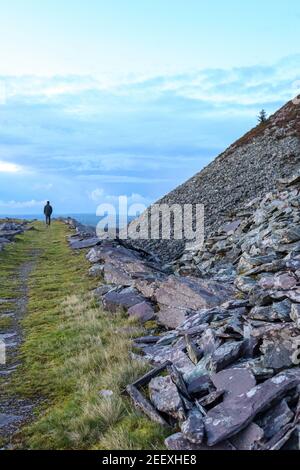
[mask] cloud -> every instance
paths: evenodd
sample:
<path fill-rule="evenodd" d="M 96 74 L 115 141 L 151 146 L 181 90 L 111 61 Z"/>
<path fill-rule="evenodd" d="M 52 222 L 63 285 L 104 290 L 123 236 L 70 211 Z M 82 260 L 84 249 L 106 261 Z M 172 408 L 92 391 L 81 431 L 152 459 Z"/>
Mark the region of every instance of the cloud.
<path fill-rule="evenodd" d="M 14 163 L 7 162 L 0 160 L 0 173 L 16 173 L 21 171 L 22 170 L 21 166 Z"/>
<path fill-rule="evenodd" d="M 26 201 L 17 201 L 13 200 L 9 201 L 4 201 L 0 200 L 0 207 L 2 208 L 13 209 L 17 209 L 30 208 L 39 207 L 45 204 L 45 201 L 38 201 L 34 200 Z"/>
<path fill-rule="evenodd" d="M 87 192 L 90 199 L 95 202 L 99 202 L 103 197 L 104 196 L 104 192 L 103 188 L 97 188 L 90 192 L 90 191 Z"/>
<path fill-rule="evenodd" d="M 147 77 L 143 76 L 129 77 L 121 81 L 110 82 L 87 76 L 36 77 L 32 76 L 14 77 L 10 76 L 0 77 L 2 104 L 0 102 L 0 121 L 6 124 L 0 135 L 0 176 L 1 198 L 12 201 L 25 199 L 29 201 L 45 196 L 43 191 L 50 191 L 49 198 L 57 200 L 57 210 L 64 212 L 76 205 L 76 210 L 85 211 L 93 210 L 95 202 L 111 194 L 141 195 L 145 192 L 150 200 L 155 200 L 199 171 L 230 144 L 256 124 L 258 111 L 264 107 L 269 115 L 296 94 L 295 84 L 299 83 L 300 55 L 285 58 L 274 64 L 228 69 L 217 69 L 195 70 L 182 73 Z"/>
<path fill-rule="evenodd" d="M 124 194 L 114 195 L 106 194 L 103 188 L 97 188 L 91 191 L 88 191 L 88 197 L 94 202 L 98 204 L 103 203 L 109 203 L 114 205 L 118 205 L 121 197 L 127 197 L 127 205 L 137 204 L 141 204 L 148 205 L 153 201 L 149 198 L 142 195 L 138 193 L 132 193 L 129 195 Z"/>

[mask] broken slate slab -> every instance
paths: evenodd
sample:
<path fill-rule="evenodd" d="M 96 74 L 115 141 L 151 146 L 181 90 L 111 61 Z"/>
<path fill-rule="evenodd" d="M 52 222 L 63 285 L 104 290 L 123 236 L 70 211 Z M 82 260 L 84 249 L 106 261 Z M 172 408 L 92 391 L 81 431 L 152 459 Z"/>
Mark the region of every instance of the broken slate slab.
<path fill-rule="evenodd" d="M 114 313 L 118 310 L 124 310 L 126 311 L 135 305 L 142 303 L 145 300 L 143 296 L 140 295 L 136 289 L 130 287 L 128 288 L 122 288 L 111 291 L 104 295 L 102 298 L 104 308 L 113 313 Z"/>
<path fill-rule="evenodd" d="M 253 450 L 257 443 L 261 442 L 264 436 L 264 431 L 258 425 L 254 423 L 250 423 L 245 429 L 241 431 L 230 439 L 231 444 L 238 450 Z"/>
<path fill-rule="evenodd" d="M 290 316 L 291 320 L 293 320 L 298 328 L 300 328 L 300 304 L 292 304 L 291 309 Z"/>
<path fill-rule="evenodd" d="M 98 237 L 91 237 L 93 238 L 89 238 L 81 240 L 77 240 L 73 241 L 74 240 L 69 240 L 70 246 L 73 249 L 83 249 L 90 248 L 94 247 L 100 243 L 100 241 Z"/>
<path fill-rule="evenodd" d="M 208 364 L 208 368 L 210 371 L 217 372 L 225 368 L 237 360 L 242 354 L 244 342 L 242 341 L 234 341 L 225 343 L 221 346 L 212 354 Z"/>
<path fill-rule="evenodd" d="M 157 410 L 166 413 L 175 418 L 179 419 L 183 419 L 185 415 L 182 401 L 176 386 L 173 382 L 170 376 L 160 376 L 152 379 L 149 384 L 149 392 L 151 401 Z"/>
<path fill-rule="evenodd" d="M 256 386 L 256 382 L 255 378 L 253 374 L 250 370 L 239 368 L 230 368 L 211 375 L 211 380 L 214 386 L 219 390 L 223 390 L 224 392 L 223 402 L 229 401 L 242 394 L 247 392 Z"/>
<path fill-rule="evenodd" d="M 290 315 L 291 311 L 291 304 L 290 300 L 286 299 L 280 302 L 275 302 L 271 305 L 265 306 L 256 306 L 252 308 L 248 315 L 248 319 L 249 318 L 257 320 L 268 321 L 270 322 L 279 320 L 282 321 L 287 322 L 291 321 Z"/>
<path fill-rule="evenodd" d="M 267 368 L 272 368 L 276 370 L 280 370 L 284 368 L 289 368 L 295 364 L 295 358 L 299 349 L 300 339 L 300 335 L 296 336 L 293 333 L 289 328 L 280 330 L 270 331 L 265 335 L 260 349 L 263 354 L 263 366 Z"/>
<path fill-rule="evenodd" d="M 265 438 L 270 439 L 283 428 L 287 424 L 292 421 L 294 415 L 293 413 L 287 404 L 286 400 L 282 400 L 282 401 L 262 415 L 256 419 L 256 423 L 263 429 Z"/>
<path fill-rule="evenodd" d="M 190 309 L 196 311 L 203 308 L 213 307 L 219 305 L 227 300 L 234 292 L 232 286 L 214 281 L 210 281 L 197 278 L 187 277 L 180 277 L 172 275 L 160 283 L 158 288 L 155 293 L 156 300 L 160 307 L 161 311 L 168 310 L 168 315 L 161 316 L 161 320 L 167 320 L 175 314 L 171 311 L 181 311 L 186 312 Z M 170 327 L 177 327 L 183 322 L 184 316 L 178 314 L 178 321 Z"/>
<path fill-rule="evenodd" d="M 181 430 L 185 438 L 192 443 L 197 444 L 201 444 L 203 440 L 204 436 L 204 426 L 203 417 L 199 410 L 195 407 L 188 412 L 187 419 L 181 425 Z"/>
<path fill-rule="evenodd" d="M 209 375 L 207 374 L 202 374 L 204 375 L 200 375 L 191 381 L 188 386 L 188 393 L 194 397 L 199 398 L 208 393 L 212 388 L 213 390 L 213 383 Z"/>
<path fill-rule="evenodd" d="M 142 323 L 144 323 L 151 320 L 155 317 L 155 312 L 153 308 L 149 302 L 144 301 L 140 303 L 133 306 L 129 308 L 128 312 L 127 312 L 130 317 L 134 317 Z"/>
<path fill-rule="evenodd" d="M 191 450 L 212 451 L 216 450 L 225 451 L 223 450 L 229 451 L 236 450 L 234 446 L 228 441 L 223 442 L 217 445 L 210 447 L 203 443 L 201 444 L 193 444 L 185 437 L 183 433 L 177 433 L 168 437 L 165 441 L 166 448 L 169 450 Z"/>
<path fill-rule="evenodd" d="M 247 427 L 257 414 L 262 412 L 270 407 L 275 400 L 279 400 L 287 392 L 300 384 L 300 367 L 295 369 L 280 373 L 279 374 L 235 398 L 224 403 L 219 404 L 208 412 L 205 418 L 205 428 L 207 436 L 207 442 L 210 447 L 236 434 Z"/>

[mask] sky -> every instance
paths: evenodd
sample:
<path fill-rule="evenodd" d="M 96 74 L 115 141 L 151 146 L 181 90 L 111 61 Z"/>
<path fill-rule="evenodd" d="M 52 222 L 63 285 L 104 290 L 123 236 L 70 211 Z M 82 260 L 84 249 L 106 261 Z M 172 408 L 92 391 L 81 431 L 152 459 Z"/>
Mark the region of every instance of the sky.
<path fill-rule="evenodd" d="M 298 0 L 243 0 L 209 0 L 42 0 L 0 0 L 0 214 L 40 214 L 45 200 L 51 200 L 56 214 L 79 213 L 94 213 L 99 203 L 116 203 L 118 195 L 127 195 L 130 203 L 150 204 L 200 170 L 235 140 L 256 124 L 258 112 L 264 107 L 269 115 L 300 92 L 300 4 Z"/>

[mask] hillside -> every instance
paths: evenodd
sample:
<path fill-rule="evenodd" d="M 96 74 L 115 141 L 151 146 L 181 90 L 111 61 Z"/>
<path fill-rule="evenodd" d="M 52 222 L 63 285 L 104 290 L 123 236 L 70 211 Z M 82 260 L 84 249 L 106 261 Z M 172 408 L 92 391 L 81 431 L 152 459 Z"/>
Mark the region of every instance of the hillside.
<path fill-rule="evenodd" d="M 263 196 L 267 192 L 274 189 L 277 180 L 293 174 L 300 166 L 300 104 L 295 104 L 290 101 L 269 118 L 267 122 L 257 126 L 236 142 L 201 171 L 158 201 L 157 204 L 193 204 L 202 203 L 205 207 L 205 226 L 207 234 L 224 221 L 231 211 L 243 206 L 247 202 L 254 198 Z M 177 257 L 183 250 L 185 245 L 183 241 L 146 240 L 130 241 L 133 246 L 144 249 L 159 256 L 163 262 L 167 262 Z"/>

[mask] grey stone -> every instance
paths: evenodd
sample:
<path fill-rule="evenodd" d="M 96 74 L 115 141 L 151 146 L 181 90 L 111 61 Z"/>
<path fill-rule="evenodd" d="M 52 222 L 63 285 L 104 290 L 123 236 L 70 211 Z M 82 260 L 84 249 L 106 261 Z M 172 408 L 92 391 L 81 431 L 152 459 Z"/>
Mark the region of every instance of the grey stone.
<path fill-rule="evenodd" d="M 166 376 L 162 377 L 160 376 L 152 379 L 149 384 L 149 390 L 150 398 L 154 406 L 160 411 L 168 414 L 175 418 L 182 419 L 184 416 L 184 411 L 182 401 L 179 394 L 176 386 L 173 382 L 170 376 Z"/>
<path fill-rule="evenodd" d="M 287 424 L 292 421 L 294 414 L 287 405 L 286 400 L 282 400 L 282 401 L 256 419 L 256 423 L 263 429 L 265 438 L 270 439 L 278 432 Z"/>
<path fill-rule="evenodd" d="M 205 418 L 205 427 L 208 445 L 212 446 L 229 438 L 243 429 L 254 419 L 257 414 L 269 408 L 274 400 L 279 400 L 285 393 L 299 385 L 300 381 L 300 368 L 279 374 L 259 385 L 238 397 L 224 403 L 218 405 L 208 412 Z"/>
<path fill-rule="evenodd" d="M 132 307 L 145 301 L 145 299 L 133 288 L 126 288 L 110 291 L 102 297 L 104 307 L 111 312 L 115 312 L 118 310 L 124 310 L 126 311 Z"/>
<path fill-rule="evenodd" d="M 270 321 L 276 321 L 278 320 L 288 322 L 290 321 L 291 306 L 291 302 L 287 299 L 283 300 L 284 301 L 273 303 L 272 305 L 264 306 L 256 306 L 252 308 L 248 315 L 248 319 L 249 318 L 257 320 Z"/>
<path fill-rule="evenodd" d="M 204 374 L 200 375 L 192 380 L 191 381 L 188 385 L 188 393 L 193 396 L 197 398 L 199 398 L 206 394 L 212 389 L 213 383 L 209 375 L 204 373 Z"/>
<path fill-rule="evenodd" d="M 181 430 L 185 438 L 192 443 L 197 444 L 201 444 L 203 440 L 204 436 L 204 426 L 203 417 L 199 410 L 195 407 L 188 412 L 186 421 L 181 424 Z"/>
<path fill-rule="evenodd" d="M 214 372 L 218 372 L 231 364 L 237 360 L 241 356 L 243 348 L 243 341 L 238 342 L 230 342 L 226 343 L 221 346 L 212 354 L 208 364 L 208 369 Z"/>
<path fill-rule="evenodd" d="M 290 314 L 290 318 L 295 322 L 297 327 L 300 328 L 300 304 L 292 304 Z"/>
<path fill-rule="evenodd" d="M 144 323 L 151 320 L 155 317 L 155 313 L 153 307 L 147 302 L 145 301 L 143 302 L 135 305 L 129 308 L 127 312 L 129 316 L 134 317 L 143 323 Z"/>
<path fill-rule="evenodd" d="M 161 282 L 154 295 L 156 300 L 160 307 L 160 312 L 158 312 L 158 317 L 160 321 L 170 327 L 179 326 L 184 319 L 184 316 L 189 309 L 195 310 L 212 307 L 220 304 L 228 299 L 233 292 L 233 288 L 214 281 L 207 281 L 195 278 L 181 278 L 174 276 L 169 276 L 165 281 Z M 173 319 L 176 311 L 180 313 L 180 310 L 184 315 L 178 315 L 178 321 L 171 325 L 168 321 L 168 317 Z"/>
<path fill-rule="evenodd" d="M 103 276 L 104 266 L 104 265 L 97 263 L 93 265 L 92 265 L 90 269 L 89 270 L 89 275 L 92 277 L 99 277 L 99 278 Z"/>
<path fill-rule="evenodd" d="M 225 451 L 223 450 L 229 451 L 236 450 L 233 445 L 226 441 L 219 444 L 215 446 L 210 447 L 203 443 L 201 444 L 195 444 L 191 443 L 188 439 L 186 439 L 183 433 L 177 433 L 168 437 L 165 441 L 165 445 L 168 450 L 189 450 L 193 451 L 197 450 L 202 451 L 217 451 L 215 450 Z"/>
<path fill-rule="evenodd" d="M 263 359 L 263 363 L 264 367 L 279 370 L 293 366 L 296 362 L 295 357 L 296 352 L 299 350 L 300 339 L 300 335 L 297 336 L 293 335 L 290 329 L 284 329 L 280 330 L 270 331 L 264 335 L 263 343 L 260 348 L 264 356 Z"/>
<path fill-rule="evenodd" d="M 296 286 L 297 281 L 296 281 L 295 277 L 287 273 L 284 273 L 274 277 L 274 288 L 276 289 L 285 290 L 289 290 Z"/>
<path fill-rule="evenodd" d="M 230 368 L 211 375 L 211 380 L 215 387 L 219 390 L 223 390 L 224 392 L 223 402 L 232 400 L 242 394 L 247 392 L 255 386 L 256 382 L 255 378 L 253 374 L 250 370 L 237 368 Z"/>
<path fill-rule="evenodd" d="M 250 423 L 248 426 L 230 439 L 231 444 L 238 450 L 245 451 L 250 450 L 254 450 L 257 444 L 261 442 L 264 436 L 264 431 L 258 425 L 254 423 Z"/>
<path fill-rule="evenodd" d="M 70 245 L 72 249 L 84 249 L 93 247 L 99 244 L 100 242 L 99 238 L 97 237 L 91 237 L 93 238 L 89 238 L 81 240 L 70 240 Z"/>

